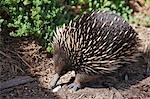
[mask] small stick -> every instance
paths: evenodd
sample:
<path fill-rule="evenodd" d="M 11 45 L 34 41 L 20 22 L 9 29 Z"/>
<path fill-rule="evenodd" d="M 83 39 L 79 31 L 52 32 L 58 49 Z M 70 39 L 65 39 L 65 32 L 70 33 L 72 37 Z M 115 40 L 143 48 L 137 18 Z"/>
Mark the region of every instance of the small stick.
<path fill-rule="evenodd" d="M 10 59 L 11 59 L 11 57 L 5 53 L 1 51 L 0 50 L 0 54 L 1 54 L 6 57 Z"/>
<path fill-rule="evenodd" d="M 31 68 L 33 67 L 29 65 L 18 53 L 16 53 L 19 58 L 30 68 Z"/>
<path fill-rule="evenodd" d="M 33 67 L 29 65 L 18 53 L 10 50 L 8 48 L 7 50 L 17 55 L 29 68 L 31 68 Z"/>
<path fill-rule="evenodd" d="M 29 76 L 18 76 L 15 78 L 10 80 L 0 83 L 0 91 L 1 91 L 5 89 L 19 85 L 31 82 L 35 80 L 36 79 L 34 79 Z"/>

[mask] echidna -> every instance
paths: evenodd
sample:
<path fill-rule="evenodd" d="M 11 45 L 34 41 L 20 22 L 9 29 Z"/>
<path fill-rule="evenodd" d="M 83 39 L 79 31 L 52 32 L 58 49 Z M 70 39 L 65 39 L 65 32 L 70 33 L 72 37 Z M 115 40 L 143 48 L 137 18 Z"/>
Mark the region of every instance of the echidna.
<path fill-rule="evenodd" d="M 74 89 L 75 90 L 79 89 L 82 83 L 89 81 L 92 79 L 96 78 L 103 74 L 110 73 L 118 68 L 124 66 L 122 65 L 128 61 L 129 61 L 130 57 L 132 57 L 137 50 L 138 41 L 137 34 L 134 30 L 123 18 L 112 12 L 108 11 L 96 11 L 92 13 L 87 13 L 83 14 L 80 18 L 73 22 L 70 22 L 68 26 L 64 26 L 60 28 L 57 28 L 55 34 L 54 32 L 53 45 L 54 49 L 53 58 L 56 73 L 54 76 L 54 78 L 50 84 L 52 88 L 55 86 L 60 77 L 69 71 L 75 71 L 75 75 L 76 74 L 74 83 L 70 84 L 69 87 Z"/>

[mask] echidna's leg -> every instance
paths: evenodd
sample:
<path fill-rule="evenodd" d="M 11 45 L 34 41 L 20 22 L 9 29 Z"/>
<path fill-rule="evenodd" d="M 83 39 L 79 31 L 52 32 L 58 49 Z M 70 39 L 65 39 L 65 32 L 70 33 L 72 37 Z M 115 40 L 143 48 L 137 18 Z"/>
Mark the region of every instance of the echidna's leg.
<path fill-rule="evenodd" d="M 75 91 L 81 88 L 81 84 L 84 83 L 88 82 L 97 78 L 99 77 L 97 76 L 92 76 L 85 74 L 81 74 L 77 73 L 75 77 L 75 78 L 74 82 L 69 85 L 68 84 L 68 88 L 73 89 Z"/>

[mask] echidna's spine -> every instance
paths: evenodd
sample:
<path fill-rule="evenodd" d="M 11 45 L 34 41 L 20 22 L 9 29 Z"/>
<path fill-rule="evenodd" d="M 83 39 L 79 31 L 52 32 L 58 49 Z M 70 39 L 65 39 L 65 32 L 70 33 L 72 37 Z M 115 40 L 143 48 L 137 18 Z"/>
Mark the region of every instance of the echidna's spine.
<path fill-rule="evenodd" d="M 62 48 L 66 54 L 68 58 L 68 60 L 71 65 L 71 66 L 67 68 L 71 68 L 78 72 L 83 72 L 92 75 L 107 73 L 117 69 L 119 67 L 125 62 L 125 59 L 131 56 L 136 52 L 137 41 L 137 34 L 128 23 L 119 16 L 111 12 L 94 12 L 90 14 L 87 13 L 82 16 L 77 21 L 73 22 L 70 23 L 69 26 L 64 26 L 61 28 L 57 29 L 54 38 L 54 44 L 58 44 L 60 48 Z"/>

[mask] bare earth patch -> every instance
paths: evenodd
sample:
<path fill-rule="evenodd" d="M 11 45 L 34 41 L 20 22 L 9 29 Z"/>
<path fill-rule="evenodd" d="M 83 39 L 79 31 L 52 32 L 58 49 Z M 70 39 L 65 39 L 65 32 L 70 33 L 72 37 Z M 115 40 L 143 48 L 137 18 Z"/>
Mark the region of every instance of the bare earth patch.
<path fill-rule="evenodd" d="M 84 85 L 83 89 L 78 90 L 77 92 L 73 92 L 67 88 L 68 81 L 69 83 L 74 76 L 74 72 L 70 72 L 63 76 L 59 82 L 59 83 L 61 87 L 58 91 L 54 92 L 54 93 L 48 89 L 48 86 L 51 80 L 52 75 L 54 70 L 52 64 L 51 59 L 51 55 L 50 55 L 43 49 L 39 40 L 36 40 L 30 37 L 28 38 L 14 38 L 10 37 L 4 33 L 0 34 L 3 40 L 3 45 L 0 49 L 0 74 L 1 72 L 0 78 L 0 82 L 3 83 L 10 80 L 15 79 L 19 76 L 23 77 L 27 75 L 31 77 L 35 80 L 21 84 L 12 86 L 11 87 L 0 90 L 0 98 L 5 99 L 19 98 L 28 99 L 26 98 L 35 99 L 48 99 L 46 98 L 53 99 L 150 99 L 150 64 L 147 64 L 145 60 L 150 61 L 150 58 L 147 57 L 143 50 L 149 43 L 150 45 L 150 28 L 141 27 L 133 26 L 138 33 L 139 33 L 139 37 L 141 40 L 142 47 L 139 49 L 144 52 L 143 53 L 144 57 L 137 57 L 138 61 L 132 65 L 117 71 L 116 72 L 104 77 L 102 77 L 98 79 L 97 80 Z"/>

